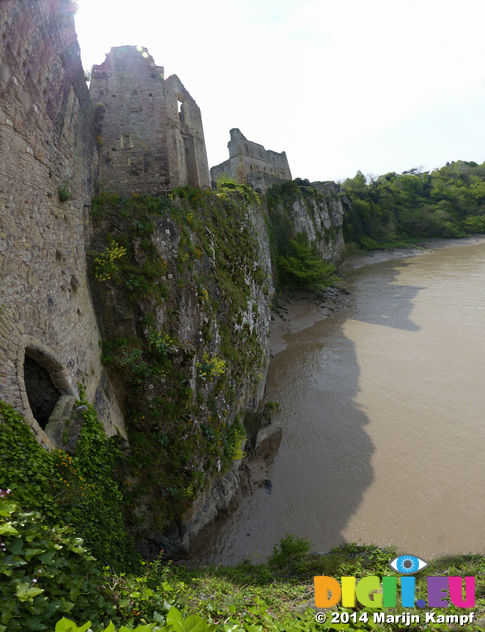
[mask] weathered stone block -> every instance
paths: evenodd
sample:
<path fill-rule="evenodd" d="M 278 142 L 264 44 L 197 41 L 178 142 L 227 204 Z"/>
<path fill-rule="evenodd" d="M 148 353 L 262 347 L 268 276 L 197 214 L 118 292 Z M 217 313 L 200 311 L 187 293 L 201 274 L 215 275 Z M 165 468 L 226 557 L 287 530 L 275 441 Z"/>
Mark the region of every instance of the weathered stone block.
<path fill-rule="evenodd" d="M 272 424 L 263 428 L 258 431 L 255 444 L 254 458 L 263 459 L 267 460 L 273 457 L 278 449 L 282 438 L 282 429 L 280 426 Z"/>

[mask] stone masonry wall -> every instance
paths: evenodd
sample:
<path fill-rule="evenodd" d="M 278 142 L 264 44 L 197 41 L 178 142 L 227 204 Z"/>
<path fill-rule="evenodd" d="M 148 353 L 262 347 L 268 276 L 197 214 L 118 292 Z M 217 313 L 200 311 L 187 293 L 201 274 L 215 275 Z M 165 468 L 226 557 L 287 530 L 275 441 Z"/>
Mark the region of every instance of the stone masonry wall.
<path fill-rule="evenodd" d="M 201 114 L 199 107 L 176 75 L 172 75 L 166 80 L 167 96 L 167 112 L 169 135 L 173 139 L 169 146 L 174 149 L 178 144 L 173 140 L 178 139 L 179 154 L 186 165 L 186 172 L 182 178 L 182 170 L 178 174 L 172 166 L 176 164 L 176 160 L 170 160 L 170 179 L 172 186 L 181 186 L 188 184 L 195 187 L 210 188 L 210 177 Z"/>
<path fill-rule="evenodd" d="M 222 174 L 233 178 L 240 184 L 250 184 L 264 193 L 273 182 L 291 180 L 291 173 L 285 152 L 278 153 L 271 150 L 267 150 L 261 145 L 248 140 L 236 127 L 230 130 L 231 139 L 228 144 L 230 158 L 222 163 L 211 168 L 211 179 L 214 183 Z M 254 175 L 260 175 L 255 181 Z"/>
<path fill-rule="evenodd" d="M 157 66 L 145 48 L 132 46 L 113 47 L 103 63 L 93 67 L 90 89 L 90 93 L 95 106 L 98 131 L 97 142 L 100 154 L 100 182 L 115 191 L 127 195 L 134 193 L 155 195 L 174 187 L 189 184 L 197 187 L 210 188 L 209 172 L 200 109 L 180 81 L 175 75 L 165 80 L 163 67 Z"/>
<path fill-rule="evenodd" d="M 84 381 L 89 399 L 94 402 L 107 433 L 113 434 L 118 426 L 123 433 L 123 420 L 110 385 L 100 361 L 99 334 L 87 281 L 85 247 L 88 241 L 88 207 L 91 202 L 97 165 L 97 154 L 92 127 L 92 107 L 84 77 L 74 25 L 73 4 L 67 0 L 2 0 L 0 6 L 0 148 L 0 398 L 14 405 L 31 426 L 40 443 L 51 448 L 55 445 L 47 427 L 45 433 L 32 415 L 25 383 L 32 371 L 24 373 L 25 356 L 48 372 L 54 389 L 73 403 L 77 393 L 77 382 Z"/>

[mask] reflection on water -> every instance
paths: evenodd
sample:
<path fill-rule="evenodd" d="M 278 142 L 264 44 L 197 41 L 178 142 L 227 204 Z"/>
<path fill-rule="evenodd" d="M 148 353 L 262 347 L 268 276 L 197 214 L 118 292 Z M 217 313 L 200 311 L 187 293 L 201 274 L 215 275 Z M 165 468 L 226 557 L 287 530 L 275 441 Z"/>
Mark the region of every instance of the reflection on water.
<path fill-rule="evenodd" d="M 283 441 L 269 472 L 273 488 L 260 488 L 252 497 L 246 498 L 231 516 L 218 524 L 204 551 L 197 557 L 202 562 L 234 563 L 245 558 L 262 562 L 285 533 L 308 537 L 316 550 L 326 551 L 345 541 L 397 546 L 398 550 L 427 558 L 450 553 L 485 552 L 485 358 L 485 244 L 476 246 L 447 248 L 406 260 L 390 261 L 358 270 L 347 286 L 353 295 L 348 307 L 334 316 L 287 338 L 290 346 L 272 360 L 266 400 L 279 401 L 282 410 L 277 421 L 283 426 Z"/>

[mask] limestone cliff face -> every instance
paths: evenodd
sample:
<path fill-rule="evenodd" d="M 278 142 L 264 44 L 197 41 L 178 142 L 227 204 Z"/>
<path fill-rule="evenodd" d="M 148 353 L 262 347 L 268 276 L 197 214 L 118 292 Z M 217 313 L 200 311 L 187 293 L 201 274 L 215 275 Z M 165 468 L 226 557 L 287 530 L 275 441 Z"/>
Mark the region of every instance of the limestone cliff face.
<path fill-rule="evenodd" d="M 322 259 L 330 260 L 338 254 L 344 243 L 342 232 L 344 210 L 342 202 L 331 195 L 324 196 L 318 195 L 305 198 L 301 195 L 293 202 L 290 213 L 296 233 L 302 233 L 306 235 L 310 243 L 315 244 Z"/>
<path fill-rule="evenodd" d="M 274 186 L 267 194 L 270 231 L 274 257 L 286 255 L 291 239 L 295 239 L 301 233 L 308 241 L 309 245 L 313 246 L 324 260 L 331 261 L 337 258 L 344 245 L 343 232 L 343 219 L 345 211 L 346 199 L 341 194 L 336 185 L 331 182 L 323 183 L 317 182 L 311 184 L 307 181 L 297 180 Z"/>
<path fill-rule="evenodd" d="M 242 452 L 242 421 L 247 410 L 255 411 L 263 397 L 269 360 L 270 303 L 273 293 L 269 244 L 263 208 L 255 197 L 246 199 L 238 192 L 191 192 L 181 189 L 168 198 L 135 198 L 130 201 L 107 194 L 94 201 L 96 216 L 92 223 L 92 267 L 92 290 L 104 340 L 104 357 L 127 420 L 132 449 L 139 450 L 147 467 L 140 467 L 131 483 L 138 492 L 138 510 L 134 511 L 133 523 L 141 522 L 150 532 L 141 549 L 147 556 L 180 544 L 186 548 L 222 508 L 228 509 L 238 489 L 238 468 Z M 105 276 L 99 263 L 103 252 L 125 252 Z M 157 526 L 172 521 L 173 532 L 169 542 Z"/>

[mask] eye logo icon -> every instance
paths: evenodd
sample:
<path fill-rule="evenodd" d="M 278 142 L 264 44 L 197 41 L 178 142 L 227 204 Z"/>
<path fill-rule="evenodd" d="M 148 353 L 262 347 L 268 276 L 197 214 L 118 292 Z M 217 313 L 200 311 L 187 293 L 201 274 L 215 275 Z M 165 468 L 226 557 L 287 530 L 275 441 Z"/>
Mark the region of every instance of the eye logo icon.
<path fill-rule="evenodd" d="M 399 556 L 393 559 L 389 564 L 392 570 L 405 575 L 411 575 L 427 567 L 428 563 L 420 558 L 416 556 L 410 555 L 408 554 Z"/>

